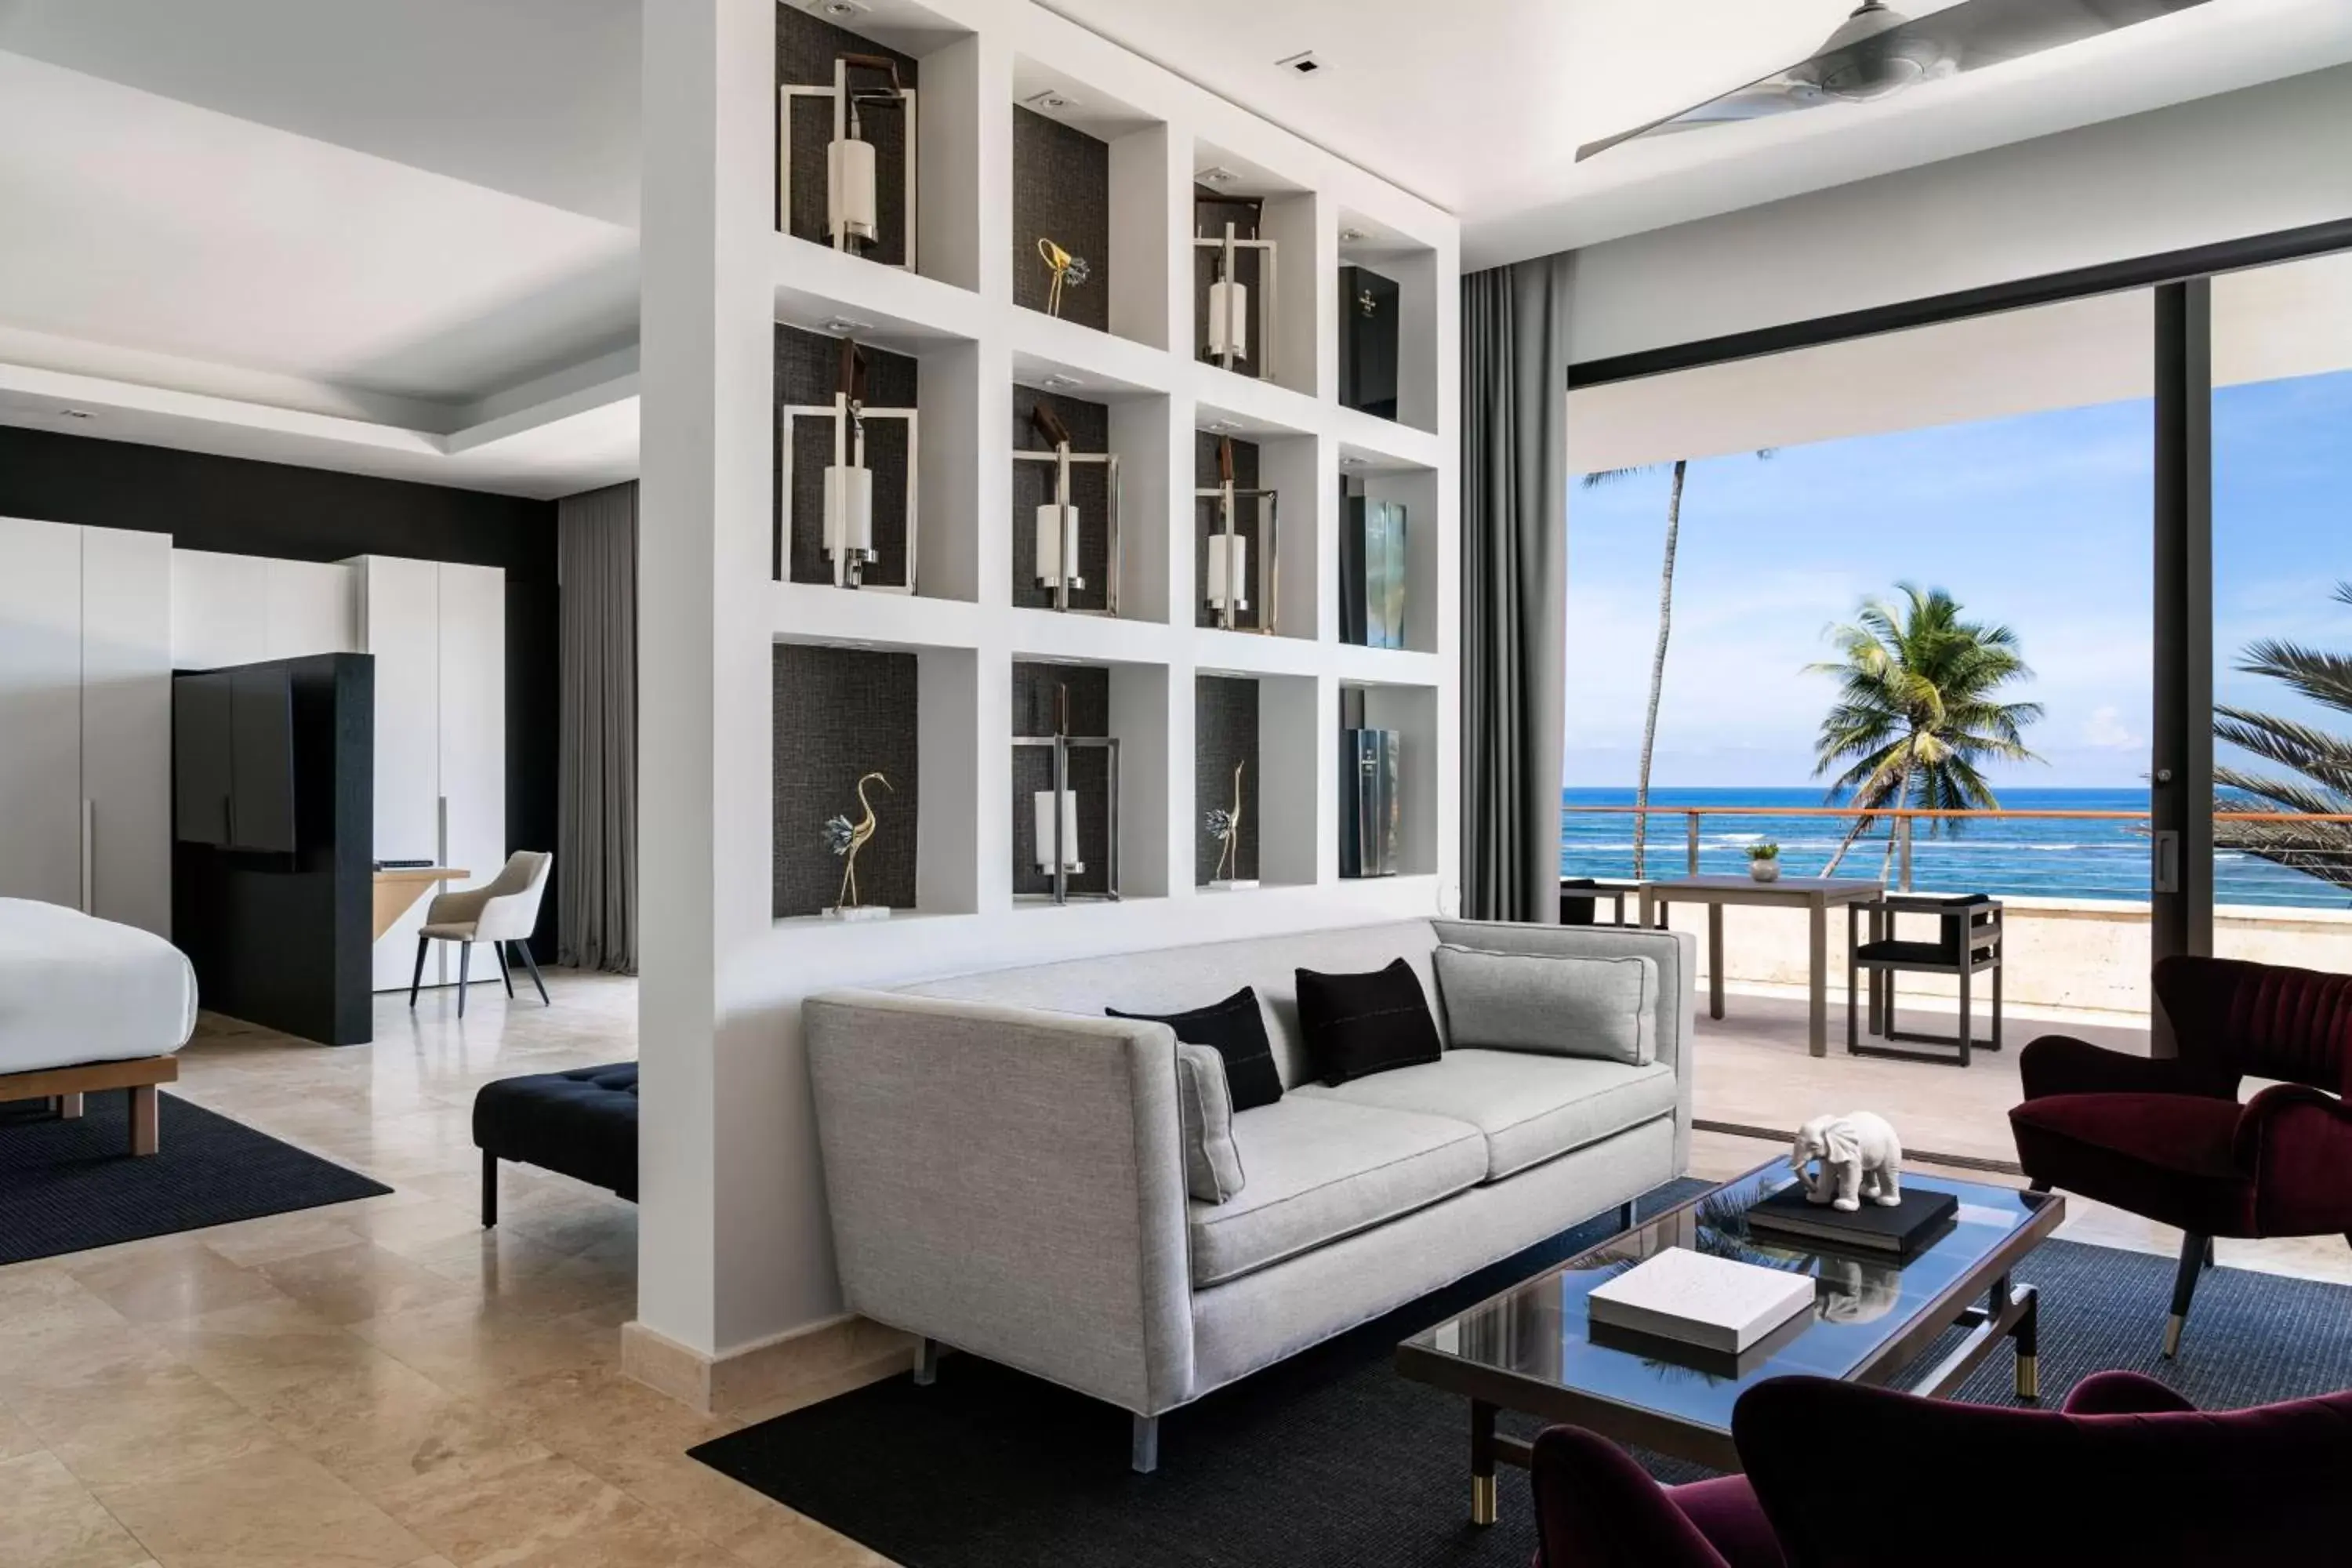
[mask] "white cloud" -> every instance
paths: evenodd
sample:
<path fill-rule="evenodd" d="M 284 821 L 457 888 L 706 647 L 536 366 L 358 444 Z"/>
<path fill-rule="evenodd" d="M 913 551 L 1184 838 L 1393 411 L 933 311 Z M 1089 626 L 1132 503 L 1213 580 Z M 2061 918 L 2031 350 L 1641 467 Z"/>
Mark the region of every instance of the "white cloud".
<path fill-rule="evenodd" d="M 2115 704 L 2105 704 L 2095 709 L 2083 727 L 2081 741 L 2084 745 L 2102 749 L 2138 749 L 2147 743 L 2143 737 L 2135 733 L 2122 720 L 2120 710 Z"/>

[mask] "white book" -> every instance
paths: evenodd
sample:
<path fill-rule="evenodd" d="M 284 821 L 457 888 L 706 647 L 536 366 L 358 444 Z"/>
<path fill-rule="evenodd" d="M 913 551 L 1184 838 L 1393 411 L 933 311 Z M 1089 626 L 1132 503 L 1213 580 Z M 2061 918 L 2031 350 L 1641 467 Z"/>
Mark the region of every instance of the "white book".
<path fill-rule="evenodd" d="M 1589 1314 L 1594 1321 L 1737 1355 L 1814 1304 L 1817 1285 L 1811 1276 L 1716 1257 L 1677 1247 L 1663 1252 L 1589 1292 Z"/>

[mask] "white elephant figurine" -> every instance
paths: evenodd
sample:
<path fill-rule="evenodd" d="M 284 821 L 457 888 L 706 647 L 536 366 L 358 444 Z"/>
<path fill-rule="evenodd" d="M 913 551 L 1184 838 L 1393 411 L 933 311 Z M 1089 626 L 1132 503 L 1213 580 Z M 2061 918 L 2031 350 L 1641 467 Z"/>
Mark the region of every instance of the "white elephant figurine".
<path fill-rule="evenodd" d="M 1790 1168 L 1806 1183 L 1808 1202 L 1829 1205 L 1841 1211 L 1855 1212 L 1865 1196 L 1885 1207 L 1900 1205 L 1901 1147 L 1895 1131 L 1885 1119 L 1872 1112 L 1856 1112 L 1843 1116 L 1821 1116 L 1805 1122 L 1797 1132 L 1790 1156 Z"/>

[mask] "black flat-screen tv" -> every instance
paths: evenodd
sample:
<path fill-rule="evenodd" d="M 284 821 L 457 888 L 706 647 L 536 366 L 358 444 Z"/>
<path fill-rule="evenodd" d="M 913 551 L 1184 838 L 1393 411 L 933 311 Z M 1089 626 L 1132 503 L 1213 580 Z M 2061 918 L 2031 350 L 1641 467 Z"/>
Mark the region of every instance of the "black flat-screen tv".
<path fill-rule="evenodd" d="M 175 837 L 232 850 L 291 853 L 297 848 L 291 682 L 283 665 L 268 664 L 176 675 L 173 682 Z"/>

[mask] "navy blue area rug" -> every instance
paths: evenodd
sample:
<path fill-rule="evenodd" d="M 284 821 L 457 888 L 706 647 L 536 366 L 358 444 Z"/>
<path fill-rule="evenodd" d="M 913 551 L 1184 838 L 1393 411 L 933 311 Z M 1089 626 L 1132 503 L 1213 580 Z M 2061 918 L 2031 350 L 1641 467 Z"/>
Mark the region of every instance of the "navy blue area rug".
<path fill-rule="evenodd" d="M 159 1152 L 142 1158 L 129 1154 L 128 1093 L 109 1091 L 87 1095 L 82 1117 L 62 1121 L 33 1100 L 0 1103 L 0 1266 L 384 1194 L 392 1188 L 168 1093 L 161 1096 Z"/>
<path fill-rule="evenodd" d="M 1391 1358 L 1400 1340 L 1612 1233 L 1613 1214 L 1586 1223 L 1509 1260 L 1165 1416 L 1159 1472 L 1144 1478 L 1128 1472 L 1129 1417 L 1124 1412 L 972 1356 L 945 1356 L 929 1389 L 897 1377 L 745 1429 L 692 1450 L 693 1457 L 908 1568 L 1168 1568 L 1528 1564 L 1536 1544 L 1526 1473 L 1504 1469 L 1500 1522 L 1484 1530 L 1468 1525 L 1466 1405 L 1397 1374 Z M 2051 1241 L 2017 1270 L 2041 1289 L 2041 1385 L 2048 1407 L 2093 1371 L 2124 1367 L 2154 1374 L 2209 1409 L 2238 1406 L 2352 1386 L 2352 1288 L 2221 1268 L 2200 1283 L 2181 1357 L 2168 1364 L 2158 1354 L 2174 1263 L 2164 1257 Z M 1963 1399 L 2013 1404 L 2011 1357 L 1997 1351 L 1961 1390 Z M 1679 1460 L 1640 1456 L 1663 1480 L 1682 1481 L 1709 1473 Z M 1644 1214 L 1712 1185 L 1685 1180 L 1643 1199 Z M 1539 1424 L 1505 1417 L 1506 1427 L 1529 1436 Z"/>

